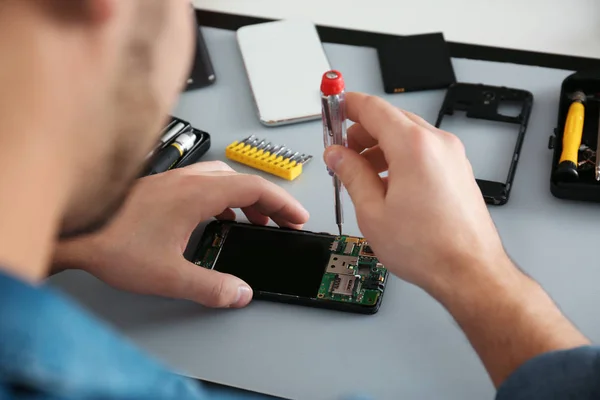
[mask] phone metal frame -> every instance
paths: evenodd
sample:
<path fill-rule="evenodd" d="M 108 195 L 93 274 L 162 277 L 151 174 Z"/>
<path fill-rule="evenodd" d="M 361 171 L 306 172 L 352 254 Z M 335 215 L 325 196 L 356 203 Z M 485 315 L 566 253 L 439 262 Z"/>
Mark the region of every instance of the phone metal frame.
<path fill-rule="evenodd" d="M 525 90 L 490 85 L 463 83 L 456 83 L 449 87 L 435 123 L 436 128 L 440 128 L 445 115 L 453 115 L 455 111 L 466 111 L 466 117 L 470 118 L 510 123 L 519 125 L 518 135 L 510 165 L 508 175 L 505 182 L 499 182 L 480 179 L 476 179 L 478 185 L 487 204 L 496 205 L 503 205 L 508 202 L 529 120 L 533 103 L 533 94 Z M 499 114 L 497 109 L 502 102 L 520 103 L 521 111 L 518 116 L 510 116 Z"/>

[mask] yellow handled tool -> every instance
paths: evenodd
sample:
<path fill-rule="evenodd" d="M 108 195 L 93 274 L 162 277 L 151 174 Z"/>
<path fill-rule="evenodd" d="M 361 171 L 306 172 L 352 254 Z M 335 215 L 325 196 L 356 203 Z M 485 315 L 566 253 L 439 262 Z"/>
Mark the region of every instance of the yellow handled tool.
<path fill-rule="evenodd" d="M 574 181 L 578 179 L 578 155 L 583 133 L 585 110 L 584 104 L 586 99 L 585 93 L 578 91 L 573 93 L 571 97 L 573 101 L 569 108 L 564 127 L 562 145 L 562 153 L 557 167 L 554 174 L 554 178 L 558 181 Z"/>

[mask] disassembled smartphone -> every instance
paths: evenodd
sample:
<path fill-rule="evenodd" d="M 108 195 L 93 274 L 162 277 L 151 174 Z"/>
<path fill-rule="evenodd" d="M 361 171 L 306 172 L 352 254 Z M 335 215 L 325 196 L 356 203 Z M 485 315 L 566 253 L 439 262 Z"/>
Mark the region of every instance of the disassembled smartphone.
<path fill-rule="evenodd" d="M 453 115 L 455 111 L 465 111 L 468 118 L 509 123 L 515 124 L 518 129 L 518 136 L 511 160 L 507 178 L 505 182 L 497 182 L 488 180 L 476 179 L 487 204 L 502 205 L 507 203 L 510 193 L 529 119 L 533 102 L 533 95 L 529 92 L 524 90 L 478 84 L 457 83 L 450 86 L 438 115 L 435 127 L 440 128 L 445 116 Z M 499 113 L 499 107 L 503 102 L 518 106 L 520 111 L 515 115 L 504 115 Z"/>
<path fill-rule="evenodd" d="M 192 261 L 202 267 L 234 275 L 242 279 L 252 287 L 255 299 L 260 299 L 365 314 L 374 314 L 379 310 L 388 278 L 388 271 L 379 261 L 366 240 L 359 237 L 343 236 L 225 221 L 214 221 L 207 226 Z"/>

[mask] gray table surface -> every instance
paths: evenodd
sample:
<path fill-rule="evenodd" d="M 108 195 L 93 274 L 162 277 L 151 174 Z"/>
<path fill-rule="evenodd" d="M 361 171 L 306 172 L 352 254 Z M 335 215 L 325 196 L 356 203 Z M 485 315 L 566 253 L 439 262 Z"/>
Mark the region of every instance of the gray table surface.
<path fill-rule="evenodd" d="M 208 310 L 188 302 L 133 295 L 115 290 L 81 272 L 67 272 L 51 279 L 51 284 L 72 295 L 93 312 L 107 320 L 138 344 L 188 375 L 252 390 L 298 399 L 334 399 L 353 392 L 369 393 L 379 399 L 493 399 L 494 390 L 479 360 L 462 333 L 445 310 L 421 290 L 396 278 L 391 279 L 381 310 L 375 316 L 363 316 L 258 301 L 243 310 Z M 590 251 L 600 242 L 600 230 L 596 228 L 600 213 L 599 205 L 569 202 L 553 198 L 549 191 L 549 170 L 552 156 L 546 145 L 555 125 L 560 82 L 571 72 L 510 64 L 454 59 L 458 81 L 510 86 L 530 90 L 536 98 L 510 200 L 507 205 L 490 209 L 509 254 L 518 264 L 544 286 L 568 316 L 594 341 L 600 340 L 600 318 L 595 308 L 600 304 L 600 292 L 597 288 L 600 266 Z M 206 160 L 224 160 L 224 147 L 233 141 L 252 133 L 315 155 L 302 176 L 292 183 L 263 175 L 287 189 L 307 207 L 311 214 L 307 230 L 335 232 L 331 182 L 322 160 L 322 137 L 320 121 L 284 127 L 265 128 L 258 121 L 233 32 L 214 29 L 204 29 L 218 76 L 215 86 L 183 95 L 174 113 L 212 134 L 213 144 Z M 429 121 L 434 122 L 445 91 L 390 95 L 383 94 L 375 49 L 326 44 L 325 48 L 333 67 L 343 70 L 348 89 L 380 95 L 396 105 L 419 114 Z M 451 130 L 463 139 L 477 177 L 504 179 L 516 134 L 493 127 L 477 130 L 455 121 Z M 350 201 L 345 202 L 347 234 L 360 235 Z M 240 171 L 257 173 L 240 165 L 233 166 Z"/>

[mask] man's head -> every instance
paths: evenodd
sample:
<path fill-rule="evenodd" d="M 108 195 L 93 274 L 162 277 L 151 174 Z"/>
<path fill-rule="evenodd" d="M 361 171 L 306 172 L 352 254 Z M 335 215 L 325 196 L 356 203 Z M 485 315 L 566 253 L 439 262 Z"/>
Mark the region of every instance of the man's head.
<path fill-rule="evenodd" d="M 38 20 L 36 26 L 44 36 L 48 46 L 63 59 L 62 65 L 71 75 L 63 93 L 55 96 L 72 96 L 65 124 L 77 146 L 71 165 L 74 169 L 73 190 L 68 200 L 68 210 L 62 222 L 61 235 L 66 236 L 87 232 L 103 225 L 119 208 L 158 137 L 161 128 L 187 78 L 193 53 L 194 27 L 193 10 L 188 0 L 0 0 L 0 14 L 3 3 L 21 8 L 26 6 L 28 15 Z M 42 73 L 51 75 L 58 67 L 50 62 L 39 66 Z M 46 60 L 56 60 L 57 54 L 49 55 Z"/>

